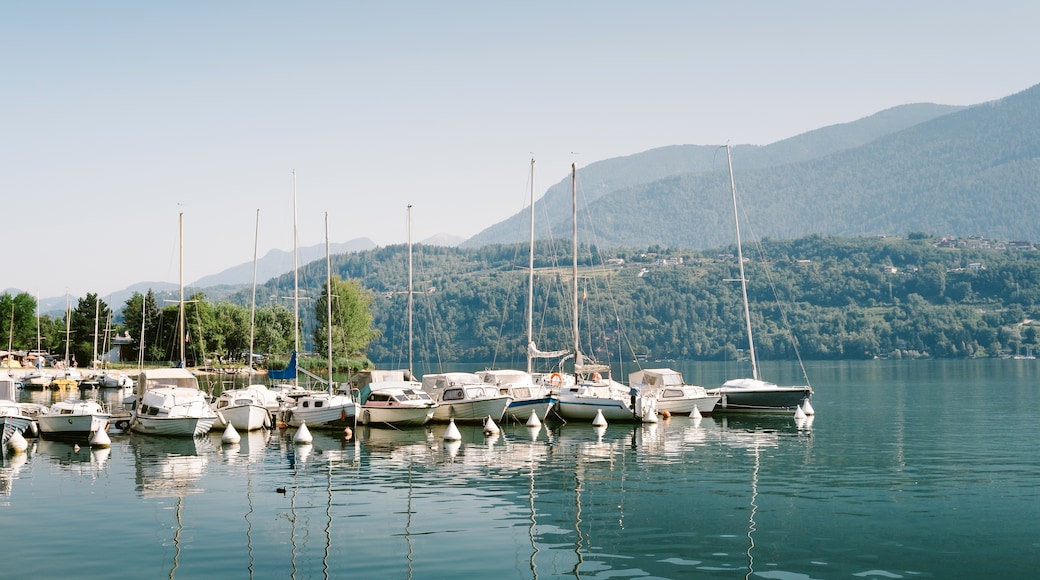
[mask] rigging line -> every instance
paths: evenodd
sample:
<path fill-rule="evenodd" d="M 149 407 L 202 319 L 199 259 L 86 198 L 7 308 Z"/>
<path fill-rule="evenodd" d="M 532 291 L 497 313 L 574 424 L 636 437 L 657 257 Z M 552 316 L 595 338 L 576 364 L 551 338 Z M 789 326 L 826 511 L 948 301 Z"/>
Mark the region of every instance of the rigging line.
<path fill-rule="evenodd" d="M 765 273 L 767 281 L 770 287 L 784 326 L 797 360 L 804 379 L 807 386 L 811 386 L 805 365 L 800 353 L 798 345 L 798 341 L 789 322 L 786 311 L 780 299 L 779 295 L 765 251 L 764 247 L 761 242 L 742 205 L 741 209 L 744 214 L 744 219 L 746 223 L 760 257 L 759 261 Z"/>

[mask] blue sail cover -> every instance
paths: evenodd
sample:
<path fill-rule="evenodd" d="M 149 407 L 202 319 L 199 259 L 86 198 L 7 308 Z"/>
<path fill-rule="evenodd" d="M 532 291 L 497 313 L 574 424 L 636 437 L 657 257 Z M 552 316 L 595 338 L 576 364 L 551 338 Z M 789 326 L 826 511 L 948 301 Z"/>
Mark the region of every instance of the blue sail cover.
<path fill-rule="evenodd" d="M 295 380 L 297 377 L 297 353 L 294 351 L 286 368 L 282 370 L 268 370 L 268 378 L 274 380 Z"/>

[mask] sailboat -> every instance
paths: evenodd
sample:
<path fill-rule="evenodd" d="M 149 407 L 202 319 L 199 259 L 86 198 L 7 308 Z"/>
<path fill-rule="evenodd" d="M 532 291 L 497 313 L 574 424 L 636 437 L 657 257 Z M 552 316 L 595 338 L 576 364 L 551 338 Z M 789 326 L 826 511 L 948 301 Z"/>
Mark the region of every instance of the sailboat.
<path fill-rule="evenodd" d="M 359 392 L 359 420 L 362 424 L 393 427 L 426 425 L 433 417 L 435 409 L 438 405 L 429 394 L 422 390 L 422 384 L 414 379 L 412 372 L 412 298 L 411 227 L 411 204 L 408 208 L 408 250 L 409 254 L 408 285 L 408 328 L 409 358 L 407 371 L 363 371 L 357 375 L 363 384 Z"/>
<path fill-rule="evenodd" d="M 294 398 L 296 404 L 286 404 L 280 412 L 281 421 L 290 426 L 297 427 L 305 423 L 309 428 L 340 428 L 356 426 L 356 415 L 357 407 L 350 395 L 338 392 L 332 376 L 332 338 L 331 326 L 332 322 L 331 309 L 332 294 L 331 289 L 331 263 L 328 236 L 328 213 L 325 217 L 326 237 L 326 265 L 327 269 L 326 294 L 328 336 L 328 391 L 313 391 Z"/>
<path fill-rule="evenodd" d="M 130 427 L 133 432 L 176 437 L 194 437 L 207 434 L 216 419 L 216 415 L 210 407 L 207 395 L 199 389 L 197 378 L 185 368 L 185 309 L 183 275 L 183 212 L 180 216 L 180 276 L 179 329 L 180 359 L 177 368 L 143 370 L 136 386 L 136 394 L 132 404 Z"/>
<path fill-rule="evenodd" d="M 505 411 L 504 419 L 524 423 L 533 415 L 543 421 L 556 403 L 556 398 L 553 392 L 552 386 L 541 380 L 536 380 L 533 371 L 533 358 L 537 349 L 527 348 L 527 366 L 526 371 L 506 369 L 488 369 L 476 373 L 485 384 L 495 385 L 500 393 L 510 395 L 512 399 Z M 533 346 L 533 303 L 535 230 L 534 223 L 534 174 L 535 160 L 531 159 L 530 183 L 531 195 L 530 233 L 529 252 L 527 314 L 527 343 Z"/>
<path fill-rule="evenodd" d="M 809 401 L 813 392 L 811 386 L 779 386 L 761 379 L 755 352 L 741 242 L 735 183 L 729 145 L 725 146 L 729 171 L 734 216 L 738 262 L 748 345 L 752 376 L 728 380 L 720 387 L 708 390 L 708 394 L 717 395 L 721 398 L 714 410 L 715 413 L 739 412 L 760 413 L 793 413 L 805 403 Z"/>
<path fill-rule="evenodd" d="M 636 388 L 630 388 L 610 378 L 610 365 L 587 362 L 579 344 L 578 274 L 577 261 L 578 244 L 577 233 L 577 210 L 576 165 L 572 163 L 572 250 L 573 254 L 572 273 L 572 304 L 573 310 L 572 323 L 574 362 L 574 385 L 562 385 L 558 393 L 557 414 L 565 420 L 594 420 L 599 414 L 608 421 L 629 421 L 656 420 L 656 401 L 653 397 L 645 396 Z"/>
<path fill-rule="evenodd" d="M 272 414 L 277 412 L 279 404 L 277 394 L 271 391 L 264 384 L 252 384 L 240 389 L 230 389 L 222 392 L 212 406 L 218 417 L 214 425 L 216 430 L 225 429 L 229 424 L 239 431 L 250 431 L 272 427 Z M 250 345 L 248 367 L 252 371 L 255 308 L 257 253 L 259 226 L 259 209 L 257 209 L 255 230 L 253 272 L 252 301 L 250 317 Z"/>

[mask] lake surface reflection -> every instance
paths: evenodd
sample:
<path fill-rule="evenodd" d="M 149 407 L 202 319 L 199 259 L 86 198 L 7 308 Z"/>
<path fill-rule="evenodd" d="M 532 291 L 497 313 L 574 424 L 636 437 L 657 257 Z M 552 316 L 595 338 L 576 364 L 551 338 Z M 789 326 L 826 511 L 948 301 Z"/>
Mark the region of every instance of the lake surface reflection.
<path fill-rule="evenodd" d="M 338 433 L 315 431 L 312 446 L 294 446 L 291 432 L 250 432 L 237 446 L 222 445 L 219 434 L 193 441 L 113 433 L 111 449 L 93 449 L 52 441 L 33 441 L 27 454 L 5 456 L 0 472 L 3 576 L 172 577 L 347 577 L 426 578 L 479 575 L 506 578 L 608 577 L 901 578 L 1026 577 L 1040 559 L 1038 427 L 1038 361 L 870 362 L 812 364 L 816 417 L 805 423 L 786 417 L 714 417 L 696 421 L 683 417 L 641 426 L 613 424 L 602 431 L 581 423 L 532 429 L 504 424 L 501 435 L 485 437 L 479 428 L 462 427 L 462 442 L 445 443 L 442 426 L 402 431 L 360 428 L 349 442 Z M 723 365 L 675 365 L 692 380 L 711 385 Z"/>

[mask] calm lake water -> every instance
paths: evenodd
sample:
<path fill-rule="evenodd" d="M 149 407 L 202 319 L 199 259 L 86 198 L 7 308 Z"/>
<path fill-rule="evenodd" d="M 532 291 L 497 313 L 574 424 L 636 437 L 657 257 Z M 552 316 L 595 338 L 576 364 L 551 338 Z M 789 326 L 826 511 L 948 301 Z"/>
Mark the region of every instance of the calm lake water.
<path fill-rule="evenodd" d="M 461 445 L 445 445 L 442 426 L 404 431 L 360 428 L 354 440 L 315 431 L 311 447 L 294 446 L 290 432 L 251 433 L 237 446 L 221 445 L 219 433 L 193 442 L 111 432 L 110 450 L 46 441 L 31 442 L 29 453 L 4 458 L 0 475 L 1 577 L 445 578 L 946 578 L 1033 577 L 1040 557 L 1040 360 L 925 362 L 883 361 L 812 364 L 808 369 L 814 388 L 815 419 L 801 426 L 792 418 L 674 418 L 650 426 L 614 424 L 599 433 L 591 425 L 573 424 L 532 432 L 523 425 L 504 425 L 501 436 L 486 438 L 477 427 L 464 429 Z M 723 365 L 674 363 L 693 383 L 714 384 L 729 371 Z M 778 376 L 767 366 L 768 379 L 797 380 Z"/>

